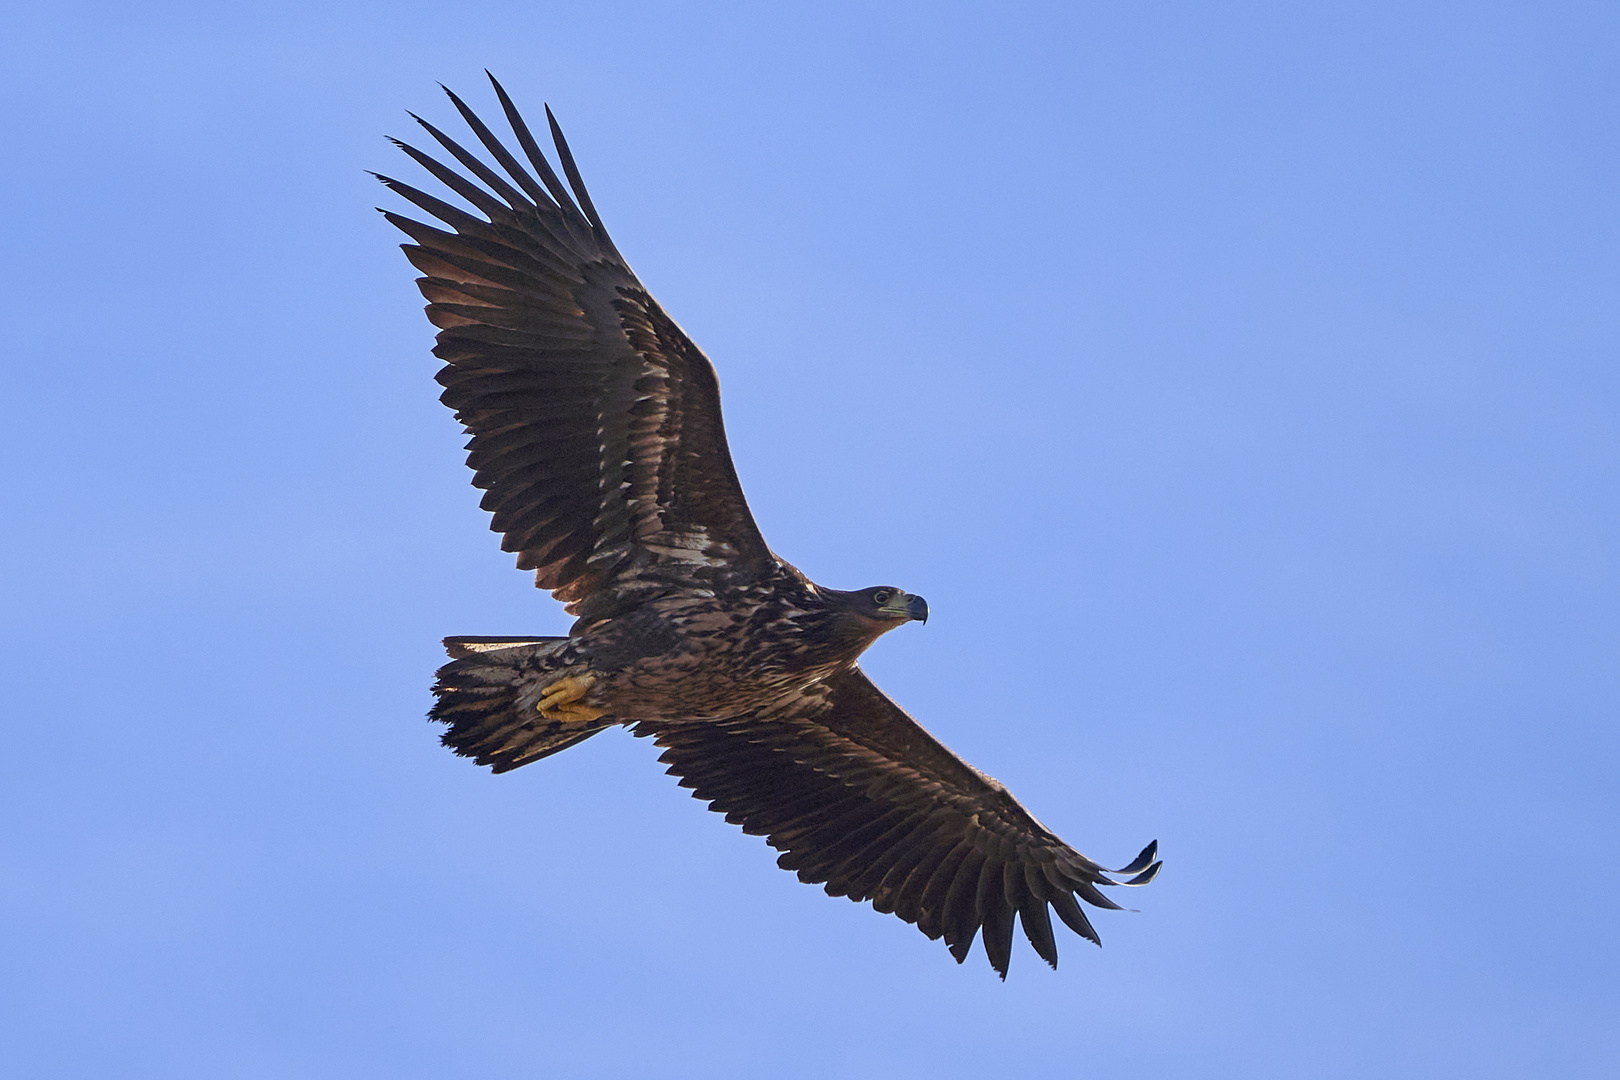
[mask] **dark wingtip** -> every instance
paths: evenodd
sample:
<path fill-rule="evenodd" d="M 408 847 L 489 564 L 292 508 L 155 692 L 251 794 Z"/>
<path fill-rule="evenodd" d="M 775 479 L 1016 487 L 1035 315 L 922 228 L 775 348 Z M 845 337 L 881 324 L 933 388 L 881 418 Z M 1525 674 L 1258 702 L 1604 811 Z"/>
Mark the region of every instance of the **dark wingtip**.
<path fill-rule="evenodd" d="M 1006 956 L 998 956 L 992 949 L 991 944 L 987 941 L 984 946 L 986 957 L 990 965 L 1001 981 L 1005 982 L 1010 965 L 1010 950 Z M 969 938 L 961 947 L 961 953 L 958 959 L 958 964 L 962 963 L 972 950 L 973 938 Z M 957 947 L 953 944 L 950 948 L 953 955 L 957 954 Z"/>
<path fill-rule="evenodd" d="M 401 188 L 408 188 L 409 186 L 398 180 L 385 174 L 367 170 L 373 176 L 383 185 L 392 191 L 399 192 Z"/>
<path fill-rule="evenodd" d="M 1111 873 L 1125 875 L 1139 874 L 1155 862 L 1157 851 L 1157 840 L 1155 839 L 1146 846 L 1132 862 L 1125 867 L 1110 872 Z"/>
<path fill-rule="evenodd" d="M 486 68 L 484 72 L 496 94 L 502 100 L 503 104 L 510 101 L 509 97 L 503 86 L 490 70 Z"/>
<path fill-rule="evenodd" d="M 442 82 L 438 84 L 443 91 L 458 110 L 463 112 L 470 111 L 460 97 L 452 90 Z"/>
<path fill-rule="evenodd" d="M 553 142 L 565 175 L 573 192 L 575 200 L 591 226 L 605 237 L 606 231 L 594 206 L 563 132 L 548 103 L 544 107 Z"/>
<path fill-rule="evenodd" d="M 1158 874 L 1163 864 L 1161 860 L 1153 863 L 1142 872 L 1127 880 L 1117 883 L 1121 885 L 1131 887 L 1149 884 Z"/>
<path fill-rule="evenodd" d="M 1081 937 L 1100 947 L 1101 939 L 1071 893 L 1067 892 L 1058 892 L 1050 899 L 1051 907 L 1071 930 Z"/>
<path fill-rule="evenodd" d="M 440 87 L 459 111 L 466 112 L 470 110 L 463 101 L 453 90 L 441 83 Z"/>

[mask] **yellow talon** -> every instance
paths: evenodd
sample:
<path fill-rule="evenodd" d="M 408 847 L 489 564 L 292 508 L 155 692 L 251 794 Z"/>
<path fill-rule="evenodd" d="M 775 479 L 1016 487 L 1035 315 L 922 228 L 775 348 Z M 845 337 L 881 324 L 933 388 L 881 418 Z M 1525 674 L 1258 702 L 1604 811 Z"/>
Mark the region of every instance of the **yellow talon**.
<path fill-rule="evenodd" d="M 584 674 L 564 677 L 549 684 L 542 690 L 542 695 L 536 706 L 537 711 L 546 719 L 567 722 L 586 722 L 594 720 L 603 715 L 605 711 L 579 702 L 597 681 L 594 675 Z"/>

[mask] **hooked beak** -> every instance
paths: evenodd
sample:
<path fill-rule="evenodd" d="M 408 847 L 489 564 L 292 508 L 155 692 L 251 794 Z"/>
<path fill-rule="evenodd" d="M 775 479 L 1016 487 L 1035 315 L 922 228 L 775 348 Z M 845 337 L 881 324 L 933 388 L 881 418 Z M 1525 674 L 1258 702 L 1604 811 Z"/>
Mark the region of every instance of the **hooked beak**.
<path fill-rule="evenodd" d="M 922 597 L 899 592 L 879 609 L 883 613 L 896 618 L 926 622 L 928 615 L 928 605 Z"/>

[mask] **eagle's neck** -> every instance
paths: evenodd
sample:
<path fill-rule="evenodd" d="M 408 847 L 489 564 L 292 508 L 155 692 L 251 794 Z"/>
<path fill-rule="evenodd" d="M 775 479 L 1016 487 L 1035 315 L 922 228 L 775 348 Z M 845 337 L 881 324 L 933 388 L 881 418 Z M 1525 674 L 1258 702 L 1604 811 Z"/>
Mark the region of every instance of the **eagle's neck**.
<path fill-rule="evenodd" d="M 807 589 L 797 605 L 800 609 L 794 620 L 801 639 L 807 642 L 820 658 L 832 661 L 853 662 L 884 633 L 897 625 L 866 618 L 851 609 L 847 599 L 851 594 L 819 587 L 806 580 Z"/>

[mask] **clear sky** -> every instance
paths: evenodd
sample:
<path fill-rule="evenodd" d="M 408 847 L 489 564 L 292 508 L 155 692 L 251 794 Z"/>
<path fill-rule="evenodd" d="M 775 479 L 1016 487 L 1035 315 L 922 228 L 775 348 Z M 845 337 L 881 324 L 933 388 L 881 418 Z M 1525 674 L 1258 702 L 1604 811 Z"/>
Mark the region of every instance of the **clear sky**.
<path fill-rule="evenodd" d="M 272 5 L 55 3 L 7 13 L 0 120 L 5 362 L 0 517 L 4 752 L 0 752 L 0 1072 L 27 1077 L 298 1078 L 852 1076 L 1491 1077 L 1620 1075 L 1620 408 L 1620 8 L 1612 3 L 585 4 L 297 1 Z M 488 111 L 487 65 L 531 114 L 554 105 L 618 246 L 720 369 L 733 452 L 757 517 L 773 547 L 828 586 L 893 583 L 928 597 L 934 617 L 883 639 L 865 661 L 874 680 L 1081 851 L 1116 866 L 1157 836 L 1167 867 L 1126 913 L 1100 913 L 1101 951 L 1068 935 L 1055 974 L 1019 939 L 1006 985 L 975 952 L 963 968 L 909 926 L 803 885 L 662 774 L 653 745 L 616 732 L 501 778 L 442 751 L 424 715 L 443 634 L 561 633 L 568 620 L 497 548 L 438 393 L 414 276 L 373 205 L 399 206 L 363 170 L 420 175 L 382 136 L 412 134 L 405 108 L 455 127 L 440 79 Z"/>

